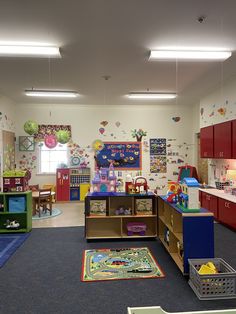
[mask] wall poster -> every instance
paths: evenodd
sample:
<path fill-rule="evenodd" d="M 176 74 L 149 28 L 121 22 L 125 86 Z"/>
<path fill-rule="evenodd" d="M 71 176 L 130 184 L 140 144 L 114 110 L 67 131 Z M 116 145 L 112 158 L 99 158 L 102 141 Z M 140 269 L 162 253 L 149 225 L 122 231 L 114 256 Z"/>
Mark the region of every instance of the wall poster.
<path fill-rule="evenodd" d="M 115 170 L 142 170 L 142 146 L 141 142 L 104 142 L 104 148 L 101 150 L 96 152 L 95 158 L 96 164 L 99 168 L 102 167 L 108 167 L 112 161 Z"/>

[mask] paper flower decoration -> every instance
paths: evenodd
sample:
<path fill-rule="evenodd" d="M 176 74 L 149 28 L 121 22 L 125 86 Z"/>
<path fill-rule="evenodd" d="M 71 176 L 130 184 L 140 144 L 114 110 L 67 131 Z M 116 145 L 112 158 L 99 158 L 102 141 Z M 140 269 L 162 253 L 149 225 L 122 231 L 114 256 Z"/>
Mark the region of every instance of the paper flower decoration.
<path fill-rule="evenodd" d="M 44 140 L 45 146 L 51 149 L 57 146 L 57 139 L 55 135 L 46 135 Z"/>
<path fill-rule="evenodd" d="M 92 146 L 95 151 L 99 151 L 103 149 L 104 147 L 104 143 L 100 140 L 95 140 L 92 145 Z"/>
<path fill-rule="evenodd" d="M 135 130 L 131 130 L 131 134 L 134 139 L 136 136 L 137 141 L 141 141 L 143 136 L 146 136 L 147 134 L 147 132 L 141 129 L 137 129 L 139 130 L 133 129 Z"/>
<path fill-rule="evenodd" d="M 37 134 L 38 132 L 38 123 L 34 121 L 30 120 L 27 120 L 29 121 L 25 122 L 24 126 L 24 130 L 27 134 L 32 135 Z"/>
<path fill-rule="evenodd" d="M 57 140 L 60 144 L 64 144 L 68 142 L 69 142 L 70 138 L 70 133 L 66 130 L 60 130 L 56 132 L 56 136 Z"/>

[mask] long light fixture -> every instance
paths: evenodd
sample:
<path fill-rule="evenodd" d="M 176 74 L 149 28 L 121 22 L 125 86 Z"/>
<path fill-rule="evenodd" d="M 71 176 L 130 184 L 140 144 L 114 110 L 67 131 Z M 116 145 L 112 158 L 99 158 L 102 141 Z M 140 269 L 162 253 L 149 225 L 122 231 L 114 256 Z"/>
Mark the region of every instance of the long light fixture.
<path fill-rule="evenodd" d="M 151 50 L 149 58 L 151 60 L 168 60 L 173 59 L 194 60 L 225 60 L 231 56 L 233 54 L 229 51 L 210 51 L 204 50 L 200 51 L 196 50 Z"/>
<path fill-rule="evenodd" d="M 151 92 L 130 92 L 128 95 L 129 98 L 136 99 L 172 99 L 177 97 L 178 96 L 174 93 L 169 93 Z"/>
<path fill-rule="evenodd" d="M 33 97 L 46 97 L 63 98 L 74 98 L 80 95 L 75 91 L 61 90 L 40 90 L 32 89 L 30 90 L 25 90 L 25 94 L 28 96 Z"/>
<path fill-rule="evenodd" d="M 25 43 L 21 45 L 19 44 L 1 44 L 0 42 L 0 57 L 43 57 L 48 58 L 46 57 L 60 58 L 61 56 L 59 47 L 51 46 L 33 45 Z"/>

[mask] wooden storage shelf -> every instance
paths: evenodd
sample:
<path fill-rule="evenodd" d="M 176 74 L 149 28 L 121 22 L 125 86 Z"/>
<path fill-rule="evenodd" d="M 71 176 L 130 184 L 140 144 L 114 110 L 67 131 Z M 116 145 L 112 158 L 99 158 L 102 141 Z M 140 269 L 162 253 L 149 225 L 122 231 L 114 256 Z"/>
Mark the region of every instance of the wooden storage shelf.
<path fill-rule="evenodd" d="M 98 196 L 91 194 L 87 194 L 85 201 L 85 234 L 87 239 L 112 238 L 140 238 L 157 237 L 157 219 L 156 198 L 154 194 L 150 193 L 146 195 L 137 195 L 133 194 L 131 195 L 123 193 L 117 193 L 116 195 L 108 196 Z M 147 228 L 144 236 L 134 232 L 133 236 L 128 236 L 127 231 L 127 222 L 136 222 L 145 223 Z M 103 200 L 106 205 L 106 215 L 96 215 L 94 214 L 90 215 L 91 203 L 93 201 L 100 201 Z M 145 203 L 148 205 L 153 204 L 151 209 L 152 213 L 148 214 L 141 214 L 136 215 L 137 198 L 139 200 L 146 199 L 151 201 L 146 201 L 142 202 L 142 207 Z M 116 210 L 121 206 L 128 209 L 131 209 L 131 215 L 115 215 Z"/>
<path fill-rule="evenodd" d="M 164 197 L 158 196 L 158 237 L 181 271 L 185 274 L 189 272 L 188 259 L 193 258 L 214 258 L 214 229 L 213 222 L 214 224 L 213 214 L 206 210 L 201 208 L 199 213 L 184 213 L 175 205 L 167 202 Z M 183 246 L 183 258 L 180 256 L 179 245 Z M 167 243 L 169 240 L 169 246 Z"/>

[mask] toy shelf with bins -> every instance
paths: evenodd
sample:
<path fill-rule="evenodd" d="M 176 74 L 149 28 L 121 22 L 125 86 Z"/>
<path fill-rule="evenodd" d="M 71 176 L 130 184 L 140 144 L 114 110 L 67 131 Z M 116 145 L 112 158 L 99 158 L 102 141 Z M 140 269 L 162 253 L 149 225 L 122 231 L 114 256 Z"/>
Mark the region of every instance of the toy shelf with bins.
<path fill-rule="evenodd" d="M 102 196 L 92 194 L 94 193 L 89 193 L 85 199 L 85 235 L 86 239 L 116 238 L 134 238 L 157 237 L 157 228 L 156 221 L 157 217 L 156 198 L 152 192 L 144 195 L 136 194 L 114 193 L 114 195 Z M 146 226 L 146 230 L 145 235 L 140 235 L 139 233 L 135 233 L 131 236 L 127 234 L 127 223 L 144 223 Z M 129 214 L 116 215 L 116 211 L 121 207 L 125 208 L 129 210 Z M 139 210 L 140 208 L 140 202 L 143 204 L 147 204 L 148 210 L 143 212 Z M 93 212 L 94 205 L 101 208 L 101 211 Z"/>
<path fill-rule="evenodd" d="M 160 240 L 179 268 L 182 273 L 186 274 L 189 272 L 188 259 L 193 258 L 214 258 L 214 221 L 212 213 L 202 208 L 201 208 L 199 213 L 183 213 L 182 210 L 175 205 L 166 201 L 164 197 L 158 196 L 158 235 Z"/>
<path fill-rule="evenodd" d="M 26 192 L 8 192 L 6 193 L 0 192 L 0 233 L 20 233 L 27 232 L 31 231 L 32 227 L 32 194 L 31 190 Z M 12 221 L 16 220 L 20 225 L 19 229 L 6 229 L 6 224 L 7 220 Z"/>

